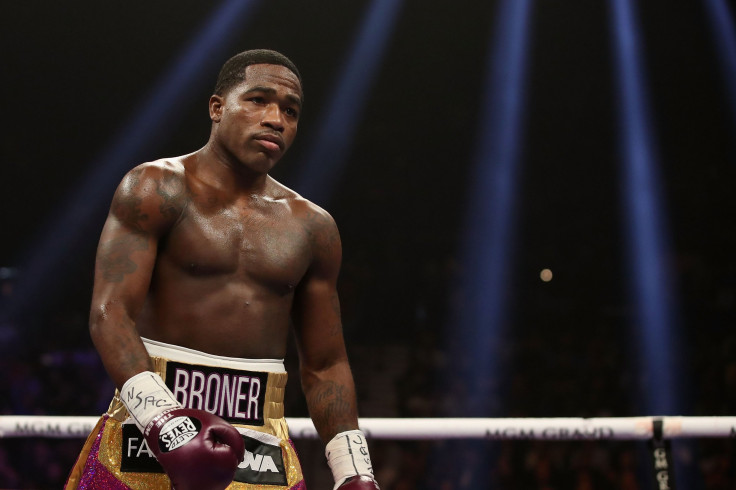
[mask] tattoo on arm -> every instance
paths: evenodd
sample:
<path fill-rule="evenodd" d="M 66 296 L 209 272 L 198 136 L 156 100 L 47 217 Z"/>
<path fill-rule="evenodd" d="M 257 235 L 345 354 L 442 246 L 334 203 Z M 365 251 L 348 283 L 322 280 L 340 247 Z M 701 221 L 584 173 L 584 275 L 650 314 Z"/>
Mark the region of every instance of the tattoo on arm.
<path fill-rule="evenodd" d="M 131 255 L 135 251 L 148 249 L 148 243 L 146 239 L 139 235 L 131 234 L 118 237 L 102 245 L 98 262 L 100 271 L 104 279 L 109 282 L 121 282 L 126 274 L 130 274 L 136 271 L 138 265 L 132 260 Z"/>
<path fill-rule="evenodd" d="M 344 385 L 332 381 L 328 381 L 321 384 L 310 397 L 309 402 L 310 411 L 315 425 L 318 429 L 333 426 L 336 432 L 340 432 L 351 429 L 350 422 L 354 416 L 354 406 L 348 391 Z"/>
<path fill-rule="evenodd" d="M 141 211 L 140 206 L 142 199 L 137 197 L 124 197 L 115 200 L 113 207 L 113 212 L 120 221 L 135 231 L 139 232 L 143 231 L 142 223 L 148 219 L 148 216 Z"/>
<path fill-rule="evenodd" d="M 328 333 L 330 337 L 334 337 L 342 334 L 341 312 L 339 298 L 337 294 L 333 294 L 333 295 L 330 301 L 336 319 L 329 327 Z"/>

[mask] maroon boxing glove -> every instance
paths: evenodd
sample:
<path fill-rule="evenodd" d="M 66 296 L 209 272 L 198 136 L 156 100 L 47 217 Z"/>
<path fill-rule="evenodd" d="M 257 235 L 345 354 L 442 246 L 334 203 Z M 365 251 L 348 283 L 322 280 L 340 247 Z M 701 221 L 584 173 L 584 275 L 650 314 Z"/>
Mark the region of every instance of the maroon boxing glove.
<path fill-rule="evenodd" d="M 244 442 L 238 431 L 231 425 L 219 417 L 201 410 L 178 408 L 166 411 L 151 421 L 144 431 L 144 435 L 149 447 L 169 477 L 175 490 L 223 490 L 232 482 L 239 463 L 244 459 Z"/>
<path fill-rule="evenodd" d="M 244 458 L 245 448 L 243 438 L 234 427 L 219 417 L 201 410 L 183 408 L 157 373 L 146 371 L 129 378 L 120 390 L 120 397 L 132 418 L 143 434 L 150 449 L 171 480 L 172 486 L 177 490 L 222 490 L 231 483 L 238 465 Z"/>
<path fill-rule="evenodd" d="M 378 485 L 376 481 L 371 478 L 364 476 L 356 476 L 349 479 L 344 483 L 337 488 L 340 490 L 380 490 Z"/>

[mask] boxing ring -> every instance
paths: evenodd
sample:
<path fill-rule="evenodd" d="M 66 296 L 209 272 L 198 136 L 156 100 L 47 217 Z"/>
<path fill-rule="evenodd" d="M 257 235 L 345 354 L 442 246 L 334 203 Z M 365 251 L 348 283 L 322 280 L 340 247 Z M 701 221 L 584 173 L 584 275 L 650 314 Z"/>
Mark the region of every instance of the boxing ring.
<path fill-rule="evenodd" d="M 401 440 L 431 440 L 454 439 L 574 441 L 641 440 L 649 442 L 653 474 L 659 489 L 676 488 L 669 445 L 670 440 L 681 438 L 736 438 L 736 417 L 641 416 L 637 417 L 565 418 L 360 418 L 360 425 L 370 439 Z M 34 437 L 57 438 L 83 438 L 89 434 L 98 420 L 98 416 L 0 416 L 0 438 Z M 315 439 L 319 437 L 310 418 L 287 418 L 291 436 L 295 439 Z"/>

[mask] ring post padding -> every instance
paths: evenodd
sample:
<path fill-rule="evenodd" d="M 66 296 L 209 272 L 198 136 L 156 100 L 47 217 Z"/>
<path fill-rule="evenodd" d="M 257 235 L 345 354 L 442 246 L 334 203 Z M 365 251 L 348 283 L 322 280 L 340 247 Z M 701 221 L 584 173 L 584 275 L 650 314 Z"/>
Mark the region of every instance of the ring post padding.
<path fill-rule="evenodd" d="M 653 418 L 653 434 L 648 443 L 652 458 L 653 470 L 653 488 L 671 490 L 676 490 L 674 474 L 674 469 L 671 448 L 671 441 L 664 439 L 664 420 L 660 417 Z"/>

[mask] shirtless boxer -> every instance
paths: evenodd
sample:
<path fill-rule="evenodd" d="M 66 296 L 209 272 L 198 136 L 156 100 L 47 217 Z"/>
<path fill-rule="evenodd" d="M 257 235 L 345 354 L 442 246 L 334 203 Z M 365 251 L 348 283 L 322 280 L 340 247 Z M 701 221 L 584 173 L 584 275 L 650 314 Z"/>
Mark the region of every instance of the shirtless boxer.
<path fill-rule="evenodd" d="M 110 408 L 91 435 L 67 483 L 67 488 L 131 488 L 222 489 L 305 489 L 301 468 L 291 445 L 283 413 L 283 392 L 287 377 L 283 365 L 290 325 L 294 327 L 300 362 L 301 382 L 312 420 L 326 447 L 326 455 L 339 489 L 377 489 L 364 436 L 358 429 L 355 388 L 344 345 L 336 285 L 341 259 L 341 244 L 336 224 L 328 213 L 267 175 L 293 143 L 304 99 L 299 72 L 289 59 L 274 51 L 254 50 L 238 54 L 224 64 L 209 102 L 211 132 L 207 145 L 192 154 L 145 163 L 128 172 L 116 190 L 98 248 L 89 332 L 105 367 L 118 389 Z"/>

